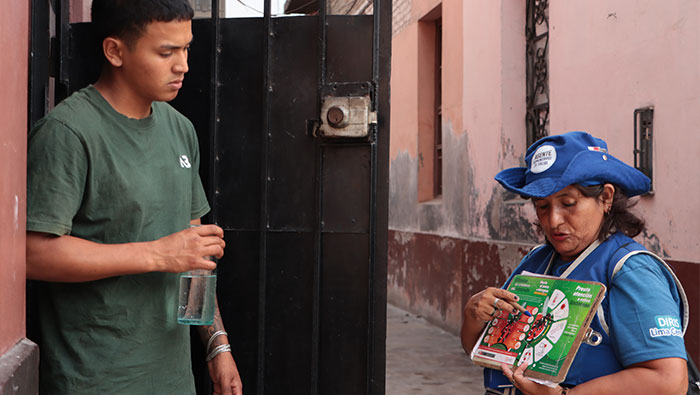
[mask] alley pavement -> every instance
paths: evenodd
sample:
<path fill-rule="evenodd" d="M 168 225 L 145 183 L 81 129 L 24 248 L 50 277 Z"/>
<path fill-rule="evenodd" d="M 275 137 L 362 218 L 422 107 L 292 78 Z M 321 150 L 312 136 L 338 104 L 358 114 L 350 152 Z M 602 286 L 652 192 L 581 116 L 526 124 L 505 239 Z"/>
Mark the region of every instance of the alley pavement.
<path fill-rule="evenodd" d="M 482 379 L 482 369 L 471 362 L 467 354 L 463 351 L 458 337 L 430 324 L 424 319 L 389 304 L 387 308 L 386 371 L 386 395 L 430 394 L 435 395 L 479 395 L 484 394 Z"/>

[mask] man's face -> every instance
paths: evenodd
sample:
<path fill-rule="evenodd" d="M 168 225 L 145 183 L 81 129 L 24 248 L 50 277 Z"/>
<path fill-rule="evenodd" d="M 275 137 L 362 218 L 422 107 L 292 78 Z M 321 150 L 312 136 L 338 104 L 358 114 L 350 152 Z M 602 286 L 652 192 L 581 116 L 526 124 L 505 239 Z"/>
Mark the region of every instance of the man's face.
<path fill-rule="evenodd" d="M 184 76 L 188 71 L 188 53 L 190 44 L 192 40 L 191 21 L 153 22 L 147 25 L 144 33 L 123 51 L 122 64 L 122 74 L 130 89 L 134 92 L 136 97 L 141 98 L 149 104 L 154 101 L 169 101 L 175 98 L 182 85 Z"/>

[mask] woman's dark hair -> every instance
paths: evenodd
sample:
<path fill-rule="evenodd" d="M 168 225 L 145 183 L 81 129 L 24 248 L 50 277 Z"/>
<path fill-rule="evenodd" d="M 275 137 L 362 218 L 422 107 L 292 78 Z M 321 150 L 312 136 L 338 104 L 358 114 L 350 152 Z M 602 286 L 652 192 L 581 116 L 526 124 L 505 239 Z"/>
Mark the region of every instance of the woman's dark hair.
<path fill-rule="evenodd" d="M 130 45 L 138 39 L 144 32 L 146 25 L 152 22 L 188 21 L 194 17 L 194 12 L 188 0 L 92 0 L 91 16 L 94 32 L 100 43 L 107 37 L 118 37 Z"/>
<path fill-rule="evenodd" d="M 611 184 L 615 189 L 613 200 L 610 211 L 604 217 L 598 239 L 602 241 L 612 234 L 618 231 L 632 238 L 644 231 L 645 227 L 645 221 L 629 210 L 636 205 L 637 201 L 633 201 L 623 193 L 621 188 L 615 184 Z M 584 186 L 577 184 L 573 184 L 585 196 L 600 199 L 604 189 L 604 184 L 589 186 Z"/>

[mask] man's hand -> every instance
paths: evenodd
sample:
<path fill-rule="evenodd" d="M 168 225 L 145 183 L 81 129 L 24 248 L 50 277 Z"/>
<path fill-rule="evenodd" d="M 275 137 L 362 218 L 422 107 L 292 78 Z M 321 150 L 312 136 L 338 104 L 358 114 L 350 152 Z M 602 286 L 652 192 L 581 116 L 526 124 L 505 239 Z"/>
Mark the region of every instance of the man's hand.
<path fill-rule="evenodd" d="M 242 395 L 242 382 L 235 362 L 231 353 L 229 352 L 222 352 L 207 363 L 211 379 L 214 384 L 214 395 Z"/>
<path fill-rule="evenodd" d="M 154 264 L 157 271 L 178 273 L 196 269 L 204 269 L 211 270 L 215 268 L 217 264 L 204 258 L 211 255 L 220 259 L 223 255 L 225 246 L 223 229 L 215 225 L 202 225 L 196 227 L 192 227 L 164 237 L 154 242 Z"/>
<path fill-rule="evenodd" d="M 242 395 L 242 382 L 231 352 L 220 352 L 211 360 L 207 362 L 211 379 L 214 384 L 214 395 Z M 203 345 L 208 349 L 204 350 L 207 355 L 218 346 L 229 344 L 228 337 L 223 326 L 223 322 L 219 308 L 218 300 L 216 300 L 214 317 L 212 325 L 208 326 L 198 326 L 198 331 Z"/>

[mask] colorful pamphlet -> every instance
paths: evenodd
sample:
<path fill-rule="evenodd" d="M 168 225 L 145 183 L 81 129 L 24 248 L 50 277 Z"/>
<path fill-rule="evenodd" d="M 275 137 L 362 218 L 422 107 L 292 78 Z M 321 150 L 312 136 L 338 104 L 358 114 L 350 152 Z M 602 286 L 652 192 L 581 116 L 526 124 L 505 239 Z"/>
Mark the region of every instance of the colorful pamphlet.
<path fill-rule="evenodd" d="M 519 296 L 519 302 L 533 317 L 520 312 L 516 314 L 503 310 L 489 322 L 471 354 L 472 360 L 479 365 L 500 370 L 501 363 L 513 366 L 518 366 L 527 361 L 528 367 L 524 375 L 540 381 L 558 383 L 563 381 L 581 343 L 591 334 L 586 332 L 607 289 L 602 283 L 574 280 L 528 273 L 527 275 L 515 275 L 507 290 Z"/>

